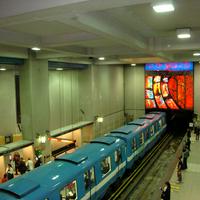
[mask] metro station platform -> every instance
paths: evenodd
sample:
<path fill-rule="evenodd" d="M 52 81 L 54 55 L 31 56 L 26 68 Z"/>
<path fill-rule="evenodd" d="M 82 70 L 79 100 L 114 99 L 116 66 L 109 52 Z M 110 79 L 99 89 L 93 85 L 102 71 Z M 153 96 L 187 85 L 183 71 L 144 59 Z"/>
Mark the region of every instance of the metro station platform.
<path fill-rule="evenodd" d="M 171 200 L 199 200 L 200 198 L 200 172 L 200 140 L 196 141 L 195 135 L 196 134 L 192 133 L 191 140 L 191 148 L 190 155 L 188 159 L 188 169 L 184 170 L 182 170 L 182 183 L 177 183 L 177 179 L 176 168 L 174 171 L 170 181 L 171 185 Z"/>

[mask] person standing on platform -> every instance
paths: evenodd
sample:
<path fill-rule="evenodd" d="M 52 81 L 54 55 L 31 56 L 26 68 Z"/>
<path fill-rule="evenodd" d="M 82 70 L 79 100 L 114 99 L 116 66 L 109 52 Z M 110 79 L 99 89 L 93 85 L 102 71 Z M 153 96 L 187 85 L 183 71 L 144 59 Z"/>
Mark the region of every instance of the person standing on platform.
<path fill-rule="evenodd" d="M 185 147 L 190 151 L 191 150 L 190 147 L 191 143 L 190 138 L 187 138 L 187 140 L 185 144 Z"/>
<path fill-rule="evenodd" d="M 191 130 L 189 128 L 187 131 L 187 138 L 189 138 L 190 140 L 191 136 Z"/>
<path fill-rule="evenodd" d="M 180 184 L 182 181 L 182 169 L 183 165 L 182 160 L 182 156 L 180 156 L 179 159 L 177 167 L 177 179 L 179 180 L 177 180 Z"/>
<path fill-rule="evenodd" d="M 28 157 L 28 161 L 26 163 L 27 169 L 28 171 L 32 171 L 34 169 L 34 165 L 32 160 L 29 158 Z"/>
<path fill-rule="evenodd" d="M 169 181 L 165 182 L 165 186 L 162 190 L 162 188 L 160 188 L 162 192 L 161 197 L 162 200 L 170 200 L 171 186 L 169 182 L 167 182 Z"/>
<path fill-rule="evenodd" d="M 37 158 L 36 159 L 35 168 L 39 167 L 42 163 L 41 160 L 41 158 L 39 157 Z"/>
<path fill-rule="evenodd" d="M 7 172 L 6 170 L 8 180 L 12 179 L 13 177 L 14 179 L 14 171 L 11 165 L 12 164 L 8 164 Z"/>
<path fill-rule="evenodd" d="M 27 168 L 25 162 L 21 156 L 21 158 L 20 163 L 18 168 L 20 173 L 20 174 L 24 174 L 27 170 Z"/>
<path fill-rule="evenodd" d="M 196 131 L 196 141 L 199 140 L 200 130 L 200 128 L 199 123 Z"/>
<path fill-rule="evenodd" d="M 188 148 L 184 148 L 183 151 L 183 162 L 182 167 L 183 171 L 185 169 L 187 169 L 187 160 L 189 156 L 189 152 Z"/>

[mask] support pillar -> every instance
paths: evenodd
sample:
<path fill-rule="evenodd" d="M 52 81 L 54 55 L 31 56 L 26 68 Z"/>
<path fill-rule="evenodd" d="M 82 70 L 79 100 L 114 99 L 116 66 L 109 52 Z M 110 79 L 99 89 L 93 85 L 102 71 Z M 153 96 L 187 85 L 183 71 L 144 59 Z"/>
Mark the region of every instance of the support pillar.
<path fill-rule="evenodd" d="M 20 91 L 21 113 L 21 119 L 22 131 L 24 139 L 29 140 L 35 141 L 39 135 L 44 135 L 49 128 L 49 91 L 48 68 L 48 60 L 44 60 L 36 59 L 35 52 L 29 51 L 29 59 L 25 62 L 24 66 L 20 70 Z M 49 154 L 49 152 L 45 152 L 49 147 L 48 140 L 43 150 L 45 153 L 43 154 Z"/>

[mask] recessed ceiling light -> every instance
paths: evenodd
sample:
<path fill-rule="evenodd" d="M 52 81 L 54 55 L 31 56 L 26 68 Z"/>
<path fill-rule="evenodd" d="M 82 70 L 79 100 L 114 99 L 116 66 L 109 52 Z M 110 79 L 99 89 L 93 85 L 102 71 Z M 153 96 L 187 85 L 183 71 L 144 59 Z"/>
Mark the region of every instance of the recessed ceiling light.
<path fill-rule="evenodd" d="M 38 47 L 32 47 L 31 49 L 34 51 L 39 51 L 42 50 Z"/>
<path fill-rule="evenodd" d="M 100 57 L 97 59 L 101 60 L 105 60 L 105 57 Z"/>
<path fill-rule="evenodd" d="M 190 29 L 188 28 L 184 28 L 186 29 L 177 29 L 177 37 L 180 39 L 184 39 L 192 37 L 191 36 Z"/>
<path fill-rule="evenodd" d="M 1 67 L 0 70 L 2 71 L 6 71 L 6 68 Z"/>
<path fill-rule="evenodd" d="M 159 13 L 170 12 L 175 10 L 173 3 L 173 1 L 171 0 L 155 0 L 152 5 L 155 12 Z"/>
<path fill-rule="evenodd" d="M 136 64 L 134 63 L 132 63 L 131 66 L 136 66 Z"/>
<path fill-rule="evenodd" d="M 61 71 L 64 69 L 62 68 L 56 68 L 56 70 Z"/>
<path fill-rule="evenodd" d="M 192 36 L 189 34 L 181 34 L 177 36 L 178 38 L 183 39 L 190 38 Z"/>
<path fill-rule="evenodd" d="M 192 54 L 194 55 L 192 56 L 200 56 L 200 52 L 196 52 Z"/>

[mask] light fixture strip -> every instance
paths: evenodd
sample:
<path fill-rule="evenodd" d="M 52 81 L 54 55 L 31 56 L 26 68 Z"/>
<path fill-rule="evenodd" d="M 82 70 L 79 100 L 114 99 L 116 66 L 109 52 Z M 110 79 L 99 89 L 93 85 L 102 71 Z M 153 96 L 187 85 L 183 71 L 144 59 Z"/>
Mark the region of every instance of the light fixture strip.
<path fill-rule="evenodd" d="M 154 1 L 152 6 L 153 6 L 154 11 L 158 13 L 171 12 L 175 10 L 175 8 L 173 4 L 173 1 L 171 0 L 156 0 Z"/>

